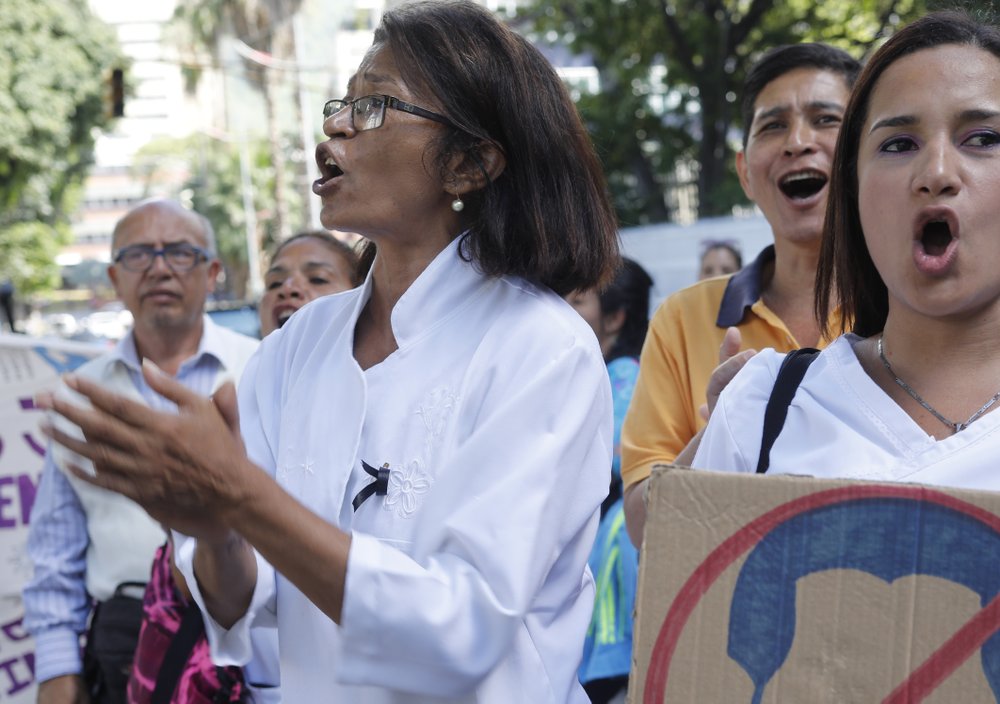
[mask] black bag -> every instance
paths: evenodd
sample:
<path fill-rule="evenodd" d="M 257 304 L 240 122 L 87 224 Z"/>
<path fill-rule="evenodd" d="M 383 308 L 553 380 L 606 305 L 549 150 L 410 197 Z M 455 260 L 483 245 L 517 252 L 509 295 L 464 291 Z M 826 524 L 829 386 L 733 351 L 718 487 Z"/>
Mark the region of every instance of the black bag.
<path fill-rule="evenodd" d="M 126 704 L 126 690 L 143 615 L 142 599 L 128 594 L 128 590 L 142 590 L 145 585 L 139 582 L 126 582 L 119 585 L 111 598 L 96 605 L 88 631 L 84 653 L 84 677 L 92 704 Z"/>

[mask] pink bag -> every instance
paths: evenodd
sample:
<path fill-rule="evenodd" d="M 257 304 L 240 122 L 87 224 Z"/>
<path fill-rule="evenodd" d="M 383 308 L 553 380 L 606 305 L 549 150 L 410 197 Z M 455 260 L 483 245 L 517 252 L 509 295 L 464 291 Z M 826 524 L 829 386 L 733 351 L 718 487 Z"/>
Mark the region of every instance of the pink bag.
<path fill-rule="evenodd" d="M 159 548 L 154 559 L 150 580 L 146 587 L 143 603 L 143 619 L 127 691 L 129 704 L 221 704 L 252 701 L 240 667 L 218 667 L 212 663 L 200 611 L 194 602 L 187 603 L 176 588 L 171 571 L 172 551 L 169 541 Z"/>

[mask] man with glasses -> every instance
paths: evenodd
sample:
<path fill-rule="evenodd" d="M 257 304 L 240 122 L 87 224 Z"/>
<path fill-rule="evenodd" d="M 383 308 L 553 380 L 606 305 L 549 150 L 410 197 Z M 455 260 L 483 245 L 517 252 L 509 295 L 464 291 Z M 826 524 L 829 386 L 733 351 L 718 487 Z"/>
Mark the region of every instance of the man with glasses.
<path fill-rule="evenodd" d="M 38 703 L 125 702 L 125 689 L 142 615 L 141 597 L 155 551 L 167 537 L 161 526 L 130 500 L 80 481 L 68 471 L 67 464 L 87 465 L 79 458 L 71 458 L 57 446 L 50 446 L 32 513 L 28 549 L 36 571 L 24 591 L 25 627 L 35 637 Z M 115 348 L 75 372 L 163 411 L 173 406 L 149 388 L 140 371 L 142 360 L 149 360 L 199 394 L 208 396 L 228 378 L 238 377 L 258 342 L 215 325 L 203 312 L 207 295 L 213 290 L 219 270 L 212 227 L 204 217 L 166 199 L 141 202 L 118 222 L 112 236 L 112 263 L 107 272 L 116 293 L 134 317 L 133 327 Z M 80 635 L 86 631 L 86 649 L 81 659 Z"/>

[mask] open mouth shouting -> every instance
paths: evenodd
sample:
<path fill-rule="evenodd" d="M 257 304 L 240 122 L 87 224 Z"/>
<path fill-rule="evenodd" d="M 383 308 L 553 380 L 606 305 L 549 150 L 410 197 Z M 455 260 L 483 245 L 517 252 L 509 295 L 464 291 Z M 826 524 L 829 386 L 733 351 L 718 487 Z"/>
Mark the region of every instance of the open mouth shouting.
<path fill-rule="evenodd" d="M 828 176 L 819 170 L 807 169 L 786 174 L 780 179 L 778 184 L 781 191 L 787 198 L 796 203 L 811 204 L 824 188 L 828 181 Z"/>
<path fill-rule="evenodd" d="M 320 172 L 320 176 L 313 184 L 313 192 L 321 196 L 329 192 L 330 186 L 336 179 L 344 174 L 343 170 L 337 163 L 334 157 L 324 150 L 320 144 L 316 151 L 316 160 Z"/>
<path fill-rule="evenodd" d="M 276 328 L 281 328 L 290 318 L 292 314 L 296 312 L 300 306 L 296 305 L 284 304 L 276 307 L 273 314 L 273 323 Z"/>
<path fill-rule="evenodd" d="M 959 234 L 959 225 L 957 217 L 950 208 L 930 208 L 921 212 L 917 219 L 914 231 L 914 259 L 918 269 L 925 274 L 940 275 L 948 269 L 956 257 Z"/>

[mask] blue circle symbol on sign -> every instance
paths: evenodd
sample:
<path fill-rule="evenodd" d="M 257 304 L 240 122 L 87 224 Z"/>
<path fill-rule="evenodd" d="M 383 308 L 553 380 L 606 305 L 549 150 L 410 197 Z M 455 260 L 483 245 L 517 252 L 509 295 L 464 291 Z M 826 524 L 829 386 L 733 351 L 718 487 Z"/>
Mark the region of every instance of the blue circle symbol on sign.
<path fill-rule="evenodd" d="M 983 607 L 1000 593 L 1000 532 L 967 513 L 936 503 L 907 498 L 866 498 L 818 507 L 783 521 L 760 540 L 748 556 L 738 576 L 731 603 L 728 654 L 750 677 L 756 690 L 752 702 L 760 702 L 765 687 L 786 660 L 795 635 L 797 579 L 813 573 L 837 569 L 850 569 L 864 572 L 888 582 L 910 575 L 931 575 L 962 585 L 979 595 Z M 1000 703 L 1000 630 L 985 641 L 980 649 L 983 672 L 997 702 Z"/>

